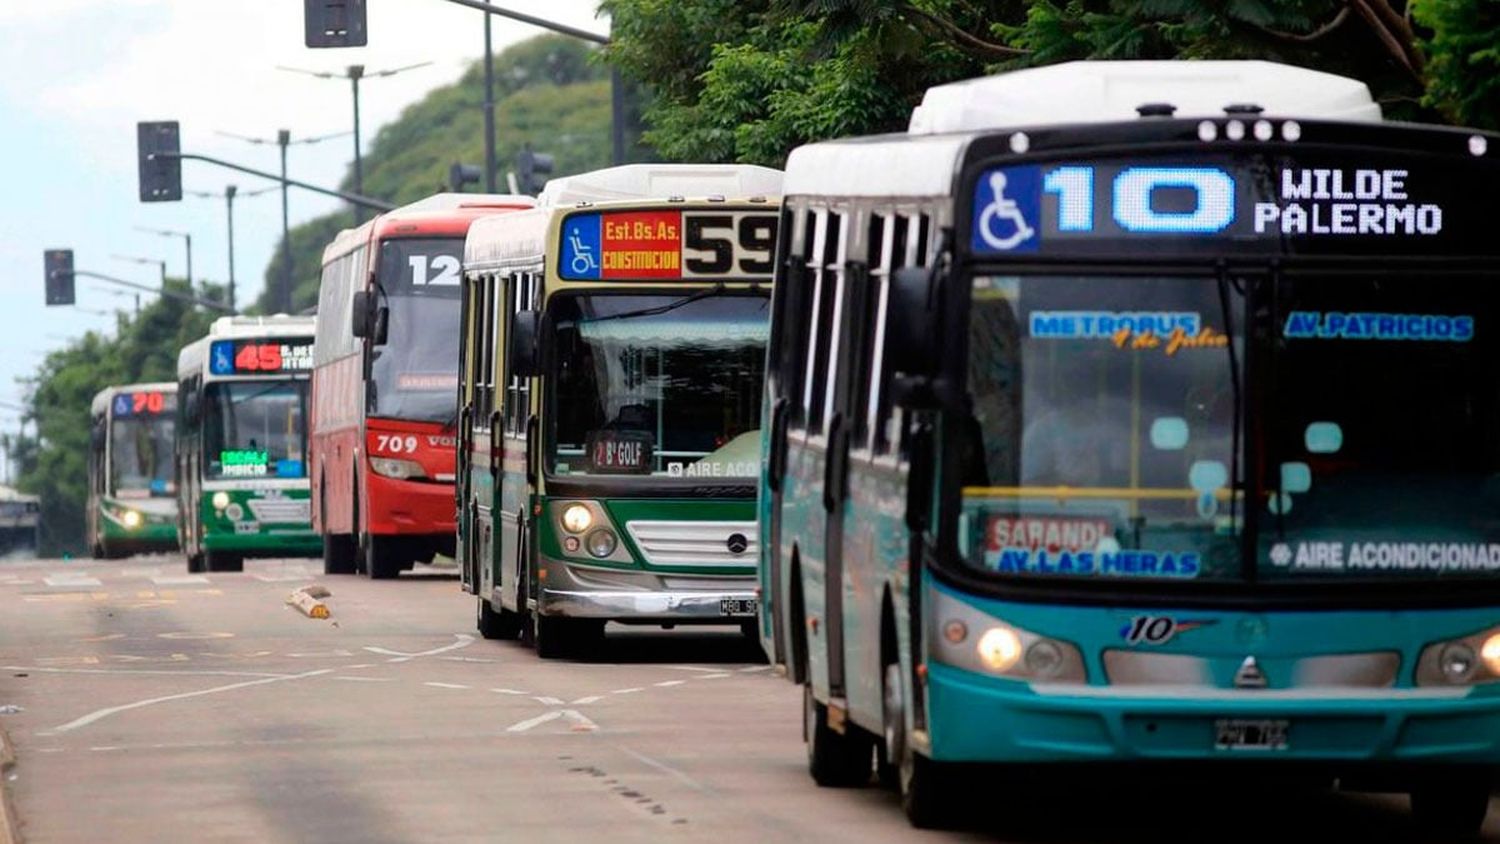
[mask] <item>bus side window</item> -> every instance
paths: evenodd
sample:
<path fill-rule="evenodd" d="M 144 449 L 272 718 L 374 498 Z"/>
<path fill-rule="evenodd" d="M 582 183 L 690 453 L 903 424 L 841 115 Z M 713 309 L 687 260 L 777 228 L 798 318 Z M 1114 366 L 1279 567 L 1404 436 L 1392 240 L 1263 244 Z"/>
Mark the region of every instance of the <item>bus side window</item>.
<path fill-rule="evenodd" d="M 805 426 L 806 420 L 803 392 L 806 370 L 811 352 L 807 345 L 810 332 L 811 308 L 814 274 L 809 267 L 808 254 L 814 241 L 820 218 L 816 212 L 803 207 L 797 209 L 797 221 L 787 260 L 785 303 L 782 307 L 786 325 L 781 353 L 783 357 L 782 376 L 784 383 L 783 394 L 788 400 L 788 426 Z"/>
<path fill-rule="evenodd" d="M 505 385 L 506 395 L 504 401 L 504 431 L 514 437 L 524 426 L 520 387 L 520 379 L 513 374 L 508 346 L 502 349 L 505 365 L 501 377 Z M 525 289 L 529 282 L 528 273 L 516 272 L 508 277 L 503 295 L 502 310 L 504 315 L 506 331 L 506 341 L 508 345 L 514 314 L 523 309 L 526 300 Z"/>
<path fill-rule="evenodd" d="M 868 410 L 870 399 L 878 390 L 879 364 L 882 350 L 878 341 L 883 335 L 883 316 L 885 296 L 885 281 L 889 274 L 891 249 L 891 233 L 895 218 L 894 214 L 873 213 L 870 218 L 864 255 L 868 271 L 865 276 L 864 287 L 858 298 L 860 310 L 853 324 L 857 326 L 859 346 L 854 370 L 851 374 L 853 381 L 850 408 L 852 429 L 851 447 L 859 448 L 868 445 L 873 416 Z"/>
<path fill-rule="evenodd" d="M 837 341 L 836 315 L 840 305 L 839 294 L 843 272 L 836 266 L 845 219 L 843 215 L 829 211 L 820 212 L 820 222 L 809 263 L 813 273 L 813 302 L 807 373 L 804 389 L 804 406 L 809 433 L 823 434 L 827 412 L 833 403 L 829 378 L 833 357 L 831 350 Z"/>

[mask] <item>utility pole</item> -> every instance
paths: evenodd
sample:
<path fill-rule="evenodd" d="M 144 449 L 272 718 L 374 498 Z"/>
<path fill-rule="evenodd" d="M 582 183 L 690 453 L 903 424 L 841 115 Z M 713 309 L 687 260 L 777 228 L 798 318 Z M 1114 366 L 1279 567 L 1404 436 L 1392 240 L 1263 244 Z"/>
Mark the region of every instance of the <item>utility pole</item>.
<path fill-rule="evenodd" d="M 494 77 L 491 15 L 484 14 L 484 68 L 485 90 L 484 112 L 485 134 L 485 191 L 489 194 L 496 194 L 496 172 L 497 168 Z"/>
<path fill-rule="evenodd" d="M 226 204 L 227 222 L 227 255 L 228 273 L 227 300 L 231 313 L 237 313 L 237 296 L 236 291 L 237 283 L 235 263 L 235 232 L 234 215 L 235 199 L 240 198 L 250 198 L 268 193 L 277 189 L 275 185 L 258 190 L 241 193 L 236 185 L 230 184 L 220 193 L 201 191 L 185 191 L 195 197 L 207 199 L 224 199 Z"/>
<path fill-rule="evenodd" d="M 192 237 L 190 233 L 178 231 L 137 226 L 135 230 L 160 235 L 166 237 L 180 237 L 185 239 L 186 249 L 186 279 L 191 290 L 193 286 L 192 253 Z"/>
<path fill-rule="evenodd" d="M 289 227 L 289 187 L 287 183 L 287 154 L 290 141 L 290 130 L 280 129 L 277 134 L 277 141 L 280 151 L 281 196 L 283 230 L 281 288 L 277 310 L 287 313 L 291 313 L 292 285 L 292 263 Z"/>

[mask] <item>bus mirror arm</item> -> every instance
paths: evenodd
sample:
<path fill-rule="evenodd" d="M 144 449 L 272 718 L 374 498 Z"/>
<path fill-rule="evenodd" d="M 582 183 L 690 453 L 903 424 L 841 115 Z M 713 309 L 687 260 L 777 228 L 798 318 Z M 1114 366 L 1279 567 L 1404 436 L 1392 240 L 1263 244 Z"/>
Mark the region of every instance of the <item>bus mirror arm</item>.
<path fill-rule="evenodd" d="M 929 520 L 932 498 L 932 487 L 935 480 L 932 427 L 929 423 L 921 422 L 912 429 L 908 446 L 909 466 L 905 520 L 907 527 L 914 532 L 920 532 L 926 529 Z"/>

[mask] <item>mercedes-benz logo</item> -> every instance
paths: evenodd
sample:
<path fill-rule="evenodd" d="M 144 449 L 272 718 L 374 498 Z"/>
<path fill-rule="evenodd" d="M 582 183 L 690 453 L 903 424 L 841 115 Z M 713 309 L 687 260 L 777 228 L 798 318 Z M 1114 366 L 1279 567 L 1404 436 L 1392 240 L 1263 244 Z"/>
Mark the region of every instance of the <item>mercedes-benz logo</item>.
<path fill-rule="evenodd" d="M 726 540 L 726 546 L 730 553 L 736 555 L 742 554 L 748 549 L 749 541 L 747 537 L 740 533 L 733 533 Z"/>

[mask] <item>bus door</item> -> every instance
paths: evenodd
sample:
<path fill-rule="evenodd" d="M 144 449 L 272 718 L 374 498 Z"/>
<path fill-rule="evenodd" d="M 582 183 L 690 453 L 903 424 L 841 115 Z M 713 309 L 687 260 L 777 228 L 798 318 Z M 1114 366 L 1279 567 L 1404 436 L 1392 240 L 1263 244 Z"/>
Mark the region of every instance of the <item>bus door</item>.
<path fill-rule="evenodd" d="M 462 590 L 480 596 L 477 560 L 473 547 L 475 526 L 471 517 L 471 505 L 470 450 L 472 442 L 473 373 L 476 357 L 473 346 L 476 333 L 474 314 L 475 291 L 482 282 L 478 276 L 465 276 L 461 292 L 461 333 L 459 371 L 457 434 L 457 446 L 455 450 L 455 492 L 457 551 Z"/>
<path fill-rule="evenodd" d="M 492 458 L 500 531 L 498 565 L 502 604 L 508 604 L 518 612 L 526 612 L 527 590 L 523 588 L 523 580 L 529 577 L 529 504 L 532 498 L 535 454 L 530 434 L 533 424 L 530 398 L 531 378 L 517 374 L 509 345 L 516 313 L 537 307 L 541 277 L 538 272 L 517 272 L 507 278 L 503 296 L 498 303 L 496 345 L 498 358 L 497 375 L 504 389 L 503 406 L 495 416 L 494 451 Z"/>

